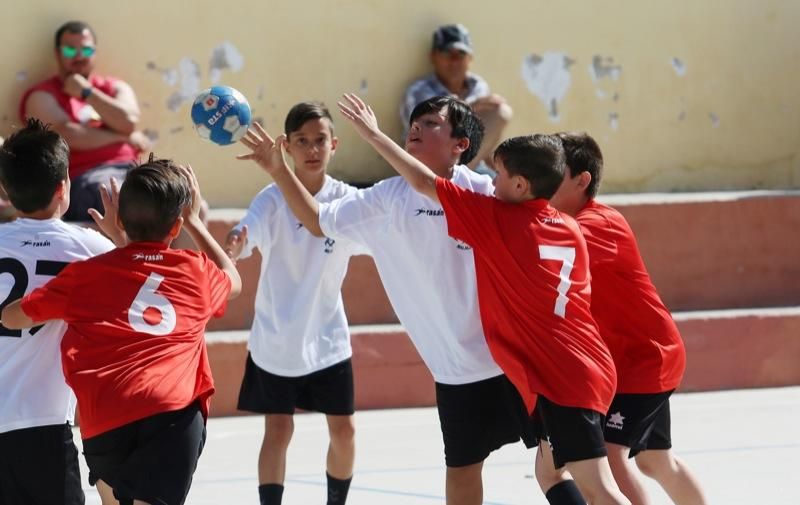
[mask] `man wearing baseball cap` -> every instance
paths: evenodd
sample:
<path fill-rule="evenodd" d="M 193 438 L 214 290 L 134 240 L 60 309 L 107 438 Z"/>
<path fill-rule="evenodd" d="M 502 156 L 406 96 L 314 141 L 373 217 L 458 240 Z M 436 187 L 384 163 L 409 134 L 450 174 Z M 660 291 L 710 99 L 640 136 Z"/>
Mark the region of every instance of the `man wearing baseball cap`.
<path fill-rule="evenodd" d="M 479 172 L 491 172 L 493 151 L 502 137 L 502 132 L 512 117 L 513 111 L 504 98 L 491 92 L 488 84 L 482 77 L 469 71 L 469 67 L 472 62 L 474 50 L 470 34 L 466 27 L 460 24 L 450 24 L 441 26 L 434 31 L 430 58 L 435 72 L 414 82 L 407 88 L 400 110 L 405 132 L 410 127 L 409 120 L 412 111 L 417 104 L 431 97 L 443 95 L 452 95 L 468 103 L 484 123 L 485 135 L 481 148 L 469 166 Z"/>

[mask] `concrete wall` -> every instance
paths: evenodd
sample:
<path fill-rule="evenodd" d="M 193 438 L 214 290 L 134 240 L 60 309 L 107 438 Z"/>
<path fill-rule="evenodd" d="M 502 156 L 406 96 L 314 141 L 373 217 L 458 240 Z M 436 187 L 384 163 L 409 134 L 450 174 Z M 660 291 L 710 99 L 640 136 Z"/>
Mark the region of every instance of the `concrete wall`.
<path fill-rule="evenodd" d="M 197 139 L 189 120 L 189 103 L 197 91 L 217 82 L 235 86 L 248 96 L 255 111 L 271 131 L 280 131 L 287 108 L 299 101 L 316 98 L 333 105 L 343 91 L 358 91 L 373 104 L 385 129 L 397 138 L 401 132 L 396 109 L 405 85 L 428 70 L 429 35 L 438 24 L 460 21 L 470 27 L 477 52 L 474 66 L 516 109 L 508 134 L 571 129 L 585 129 L 599 139 L 607 156 L 606 192 L 799 187 L 800 183 L 800 95 L 796 92 L 800 69 L 800 41 L 796 28 L 800 20 L 800 3 L 792 0 L 728 0 L 724 2 L 600 0 L 566 3 L 514 0 L 491 3 L 483 1 L 398 2 L 309 0 L 302 3 L 246 0 L 225 4 L 208 0 L 115 2 L 92 0 L 56 4 L 43 0 L 32 0 L 4 9 L 6 24 L 0 36 L 7 79 L 0 81 L 0 134 L 7 135 L 17 124 L 17 103 L 23 89 L 53 72 L 52 34 L 64 20 L 76 18 L 91 22 L 98 35 L 98 68 L 132 83 L 143 106 L 142 126 L 158 137 L 156 153 L 193 164 L 199 173 L 205 194 L 212 206 L 243 207 L 268 180 L 254 165 L 232 160 L 239 148 L 219 148 Z M 340 149 L 332 166 L 332 174 L 353 181 L 373 181 L 391 174 L 391 170 L 339 120 Z"/>

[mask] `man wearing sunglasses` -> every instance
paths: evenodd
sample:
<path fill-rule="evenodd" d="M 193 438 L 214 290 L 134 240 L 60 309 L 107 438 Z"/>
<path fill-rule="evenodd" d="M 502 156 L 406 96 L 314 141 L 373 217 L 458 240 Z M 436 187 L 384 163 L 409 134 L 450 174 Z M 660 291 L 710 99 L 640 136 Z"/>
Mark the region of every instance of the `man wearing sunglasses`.
<path fill-rule="evenodd" d="M 151 141 L 137 128 L 140 112 L 136 97 L 131 87 L 120 79 L 94 74 L 97 45 L 95 33 L 88 24 L 80 21 L 71 21 L 62 25 L 55 34 L 55 55 L 59 73 L 29 88 L 23 95 L 20 105 L 20 114 L 22 121 L 31 116 L 49 124 L 64 137 L 70 148 L 71 205 L 63 218 L 68 221 L 92 221 L 87 211 L 90 208 L 102 209 L 98 185 L 106 183 L 110 177 L 122 178 L 141 152 L 149 149 Z"/>

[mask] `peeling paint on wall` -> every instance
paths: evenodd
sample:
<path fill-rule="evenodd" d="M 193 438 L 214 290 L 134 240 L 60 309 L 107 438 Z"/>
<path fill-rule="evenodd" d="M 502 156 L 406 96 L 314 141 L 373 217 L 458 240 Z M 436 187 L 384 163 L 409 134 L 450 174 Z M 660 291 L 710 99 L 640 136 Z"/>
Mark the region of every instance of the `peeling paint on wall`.
<path fill-rule="evenodd" d="M 614 64 L 613 57 L 604 57 L 599 55 L 595 55 L 589 68 L 589 72 L 592 80 L 596 82 L 605 79 L 610 79 L 614 81 L 618 80 L 622 71 L 622 66 Z"/>
<path fill-rule="evenodd" d="M 685 63 L 681 60 L 679 58 L 673 57 L 671 61 L 671 64 L 676 74 L 681 77 L 686 74 L 687 70 Z"/>
<path fill-rule="evenodd" d="M 359 94 L 363 95 L 367 95 L 368 93 L 368 82 L 366 78 L 363 78 L 360 83 L 359 90 Z"/>
<path fill-rule="evenodd" d="M 549 118 L 554 122 L 558 122 L 560 118 L 558 106 L 562 101 L 571 85 L 571 76 L 569 68 L 575 62 L 564 53 L 556 52 L 546 52 L 541 56 L 534 54 L 530 54 L 523 59 L 521 71 L 522 78 L 530 92 L 534 94 L 547 108 Z"/>
<path fill-rule="evenodd" d="M 717 114 L 713 113 L 715 112 L 710 112 L 709 115 L 712 125 L 712 127 L 717 128 L 720 126 L 720 119 Z"/>
<path fill-rule="evenodd" d="M 618 130 L 619 124 L 619 117 L 618 113 L 614 112 L 610 112 L 608 115 L 608 119 L 609 125 L 614 131 Z"/>
<path fill-rule="evenodd" d="M 213 49 L 209 64 L 209 76 L 212 84 L 217 84 L 221 77 L 222 70 L 229 69 L 235 72 L 240 71 L 244 65 L 244 58 L 237 48 L 231 42 L 225 41 Z"/>
<path fill-rule="evenodd" d="M 22 70 L 24 71 L 19 71 L 17 72 L 15 77 L 17 82 L 22 82 L 27 80 L 28 79 L 28 75 L 27 71 Z"/>

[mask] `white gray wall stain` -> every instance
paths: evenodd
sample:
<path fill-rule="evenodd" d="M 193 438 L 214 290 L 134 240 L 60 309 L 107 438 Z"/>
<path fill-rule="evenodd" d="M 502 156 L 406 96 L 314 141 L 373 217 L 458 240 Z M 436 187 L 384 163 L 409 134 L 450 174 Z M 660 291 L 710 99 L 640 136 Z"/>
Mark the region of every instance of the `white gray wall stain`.
<path fill-rule="evenodd" d="M 611 93 L 611 101 L 615 103 L 619 102 L 621 97 L 619 91 L 612 89 L 607 91 L 604 87 L 614 87 L 619 80 L 622 73 L 622 65 L 615 63 L 613 57 L 609 56 L 593 55 L 591 64 L 588 67 L 588 71 L 591 78 L 595 85 L 595 93 L 598 99 L 603 100 Z M 609 111 L 607 115 L 607 121 L 610 127 L 613 131 L 617 131 L 619 127 L 619 114 L 615 111 Z"/>
<path fill-rule="evenodd" d="M 676 57 L 672 57 L 671 64 L 677 76 L 683 77 L 687 71 L 686 64 L 682 60 Z"/>
<path fill-rule="evenodd" d="M 715 113 L 711 111 L 708 115 L 711 121 L 712 125 L 712 127 L 717 128 L 720 126 L 720 120 L 719 116 Z"/>
<path fill-rule="evenodd" d="M 219 83 L 222 74 L 222 70 L 228 69 L 238 73 L 244 66 L 244 58 L 241 53 L 235 45 L 228 41 L 224 41 L 213 49 L 209 64 L 209 77 L 212 85 Z"/>
<path fill-rule="evenodd" d="M 522 78 L 530 92 L 536 96 L 545 106 L 548 112 L 548 117 L 554 122 L 558 122 L 560 118 L 559 107 L 571 85 L 571 76 L 569 68 L 575 62 L 564 53 L 558 52 L 546 52 L 542 55 L 530 54 L 524 58 L 521 69 Z"/>

